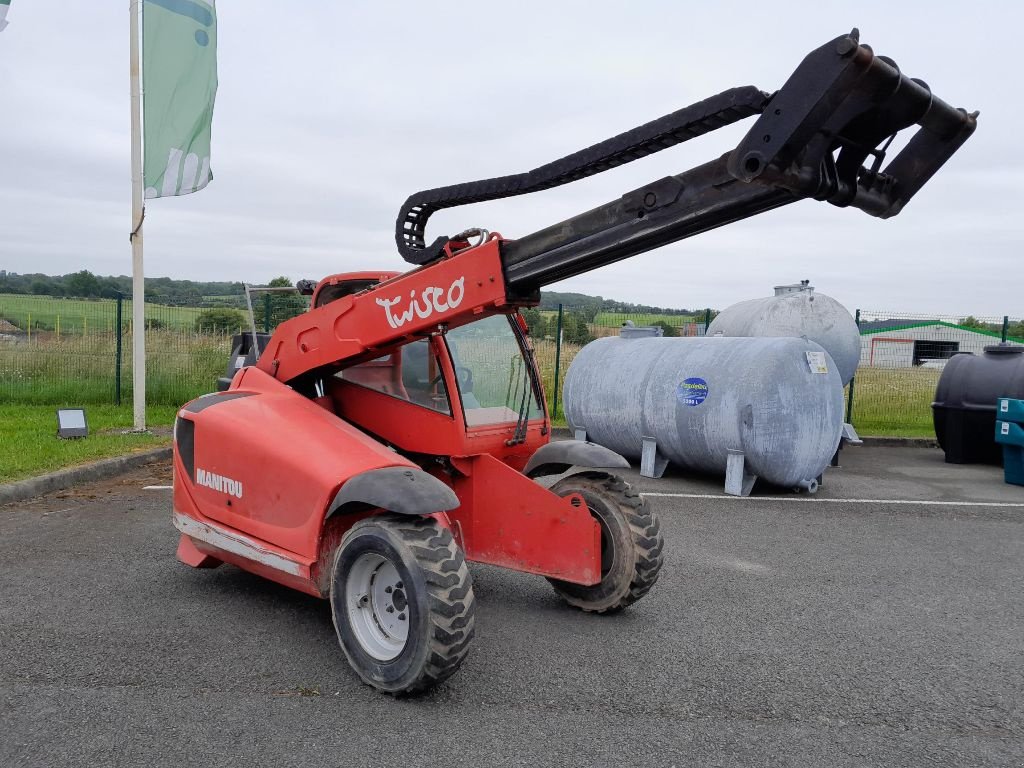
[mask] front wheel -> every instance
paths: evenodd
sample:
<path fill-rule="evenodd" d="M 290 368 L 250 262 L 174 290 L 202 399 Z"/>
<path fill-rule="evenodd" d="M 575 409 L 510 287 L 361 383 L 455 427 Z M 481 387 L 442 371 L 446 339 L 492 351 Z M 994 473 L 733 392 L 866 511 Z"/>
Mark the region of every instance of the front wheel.
<path fill-rule="evenodd" d="M 345 534 L 335 554 L 331 580 L 330 598 L 334 623 L 343 650 L 352 667 L 364 682 L 387 693 L 410 693 L 427 689 L 453 675 L 467 655 L 474 632 L 474 598 L 471 579 L 463 554 L 450 533 L 433 519 L 384 514 L 359 521 Z"/>
<path fill-rule="evenodd" d="M 663 561 L 663 540 L 657 516 L 649 509 L 645 499 L 620 477 L 613 475 L 592 476 L 578 475 L 564 478 L 553 485 L 551 490 L 561 496 L 577 493 L 584 498 L 591 514 L 599 523 L 601 531 L 601 582 L 589 586 L 553 579 L 548 579 L 558 594 L 569 604 L 588 612 L 607 613 L 616 612 L 637 601 L 652 588 L 658 577 Z"/>

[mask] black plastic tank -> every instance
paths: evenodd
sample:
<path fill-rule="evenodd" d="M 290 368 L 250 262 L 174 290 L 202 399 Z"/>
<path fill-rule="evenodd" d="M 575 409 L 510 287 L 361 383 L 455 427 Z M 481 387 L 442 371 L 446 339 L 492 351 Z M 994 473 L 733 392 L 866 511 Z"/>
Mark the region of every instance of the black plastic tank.
<path fill-rule="evenodd" d="M 232 339 L 232 349 L 226 369 L 225 376 L 219 377 L 217 381 L 217 390 L 226 392 L 235 374 L 241 368 L 255 364 L 259 356 L 265 349 L 272 334 L 267 333 L 256 333 L 256 350 L 253 349 L 253 340 L 254 334 L 249 332 L 234 335 Z"/>
<path fill-rule="evenodd" d="M 949 359 L 938 382 L 933 409 L 933 419 L 936 437 L 945 454 L 946 462 L 958 464 L 983 463 L 1002 464 L 1002 447 L 995 443 L 996 400 L 1001 397 L 1024 399 L 1024 347 L 1000 344 L 984 347 L 984 355 L 958 354 Z"/>

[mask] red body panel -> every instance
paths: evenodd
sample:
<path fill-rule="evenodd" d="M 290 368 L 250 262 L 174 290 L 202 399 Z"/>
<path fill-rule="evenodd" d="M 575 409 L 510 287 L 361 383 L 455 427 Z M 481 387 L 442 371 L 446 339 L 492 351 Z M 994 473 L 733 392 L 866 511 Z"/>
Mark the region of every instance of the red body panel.
<path fill-rule="evenodd" d="M 464 473 L 455 478 L 453 486 L 460 498 L 461 506 L 449 513 L 452 528 L 470 560 L 496 565 L 584 584 L 593 584 L 601 580 L 600 543 L 600 528 L 580 496 L 561 498 L 490 455 L 482 454 L 456 461 L 456 466 Z"/>
<path fill-rule="evenodd" d="M 174 523 L 183 534 L 178 558 L 197 568 L 227 562 L 311 594 L 322 595 L 324 559 L 350 525 L 373 511 L 333 517 L 325 530 L 325 519 L 333 498 L 346 480 L 373 469 L 399 466 L 425 470 L 454 489 L 461 506 L 436 518 L 451 528 L 470 559 L 585 584 L 600 581 L 600 529 L 579 497 L 563 499 L 520 473 L 531 455 L 549 441 L 548 415 L 530 420 L 517 434 L 516 415 L 509 409 L 473 407 L 474 419 L 490 419 L 497 410 L 510 415 L 491 425 L 466 424 L 456 373 L 442 332 L 496 314 L 512 314 L 521 303 L 508 303 L 500 262 L 499 238 L 391 280 L 388 273 L 348 273 L 323 280 L 316 290 L 346 282 L 386 279 L 374 288 L 338 298 L 280 325 L 256 366 L 239 370 L 228 392 L 185 405 L 178 418 L 193 422 L 192 474 L 175 443 Z M 444 384 L 426 392 L 429 402 L 413 402 L 402 381 L 402 345 L 427 337 L 434 361 L 428 377 Z M 323 389 L 314 396 L 289 386 L 312 372 Z"/>
<path fill-rule="evenodd" d="M 190 492 L 201 518 L 216 522 L 313 562 L 316 557 L 323 516 L 338 489 L 347 478 L 376 468 L 416 465 L 254 367 L 243 370 L 233 383 L 231 393 L 252 392 L 253 396 L 236 398 L 192 414 L 184 410 L 181 415 L 195 424 L 194 468 L 242 483 L 241 497 L 193 482 Z"/>

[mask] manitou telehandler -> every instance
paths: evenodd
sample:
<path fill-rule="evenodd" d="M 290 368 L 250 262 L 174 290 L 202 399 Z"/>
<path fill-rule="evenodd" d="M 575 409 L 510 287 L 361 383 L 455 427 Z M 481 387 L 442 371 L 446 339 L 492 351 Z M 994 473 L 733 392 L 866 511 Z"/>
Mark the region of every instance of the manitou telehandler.
<path fill-rule="evenodd" d="M 540 287 L 681 239 L 806 198 L 859 209 L 879 218 L 893 217 L 975 130 L 977 113 L 952 108 L 864 44 L 855 30 L 811 51 L 780 90 L 771 95 L 752 87 L 737 87 L 524 174 L 430 190 L 410 196 L 397 217 L 397 250 L 416 267 L 407 272 L 364 272 L 329 276 L 311 291 L 311 310 L 280 325 L 264 346 L 254 343 L 224 392 L 205 395 L 182 407 L 175 422 L 173 520 L 181 534 L 177 557 L 197 569 L 228 563 L 307 593 L 329 599 L 343 652 L 362 680 L 386 693 L 419 691 L 449 677 L 465 659 L 474 631 L 474 594 L 466 559 L 545 576 L 567 603 L 586 611 L 613 613 L 644 597 L 657 580 L 664 550 L 658 519 L 643 498 L 614 473 L 629 466 L 622 457 L 593 444 L 569 440 L 549 442 L 549 415 L 519 308 L 538 305 Z M 660 179 L 600 207 L 516 240 L 478 229 L 425 242 L 426 219 L 438 209 L 534 192 L 590 176 L 748 117 L 757 117 L 735 150 L 689 171 Z M 883 167 L 886 150 L 899 130 L 919 125 L 909 142 Z"/>

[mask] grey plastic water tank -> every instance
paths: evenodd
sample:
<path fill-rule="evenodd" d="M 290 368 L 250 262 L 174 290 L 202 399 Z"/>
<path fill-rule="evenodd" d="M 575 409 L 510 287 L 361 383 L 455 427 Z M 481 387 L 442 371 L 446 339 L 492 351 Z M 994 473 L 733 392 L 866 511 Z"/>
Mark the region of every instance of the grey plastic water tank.
<path fill-rule="evenodd" d="M 861 356 L 861 339 L 855 320 L 846 308 L 833 298 L 819 293 L 806 280 L 796 284 L 775 287 L 773 296 L 740 302 L 725 309 L 712 321 L 707 331 L 708 336 L 719 335 L 729 337 L 806 337 L 822 346 L 834 360 L 844 386 L 852 379 Z"/>
<path fill-rule="evenodd" d="M 816 481 L 828 464 L 840 441 L 843 411 L 843 388 L 839 374 L 820 344 L 801 338 L 633 338 L 607 337 L 588 344 L 577 354 L 565 378 L 564 397 L 566 415 L 571 428 L 585 431 L 586 438 L 636 460 L 641 458 L 647 441 L 644 474 L 659 477 L 666 460 L 687 468 L 723 474 L 732 462 L 747 477 L 741 495 L 748 493 L 756 475 L 779 486 L 816 490 Z"/>

